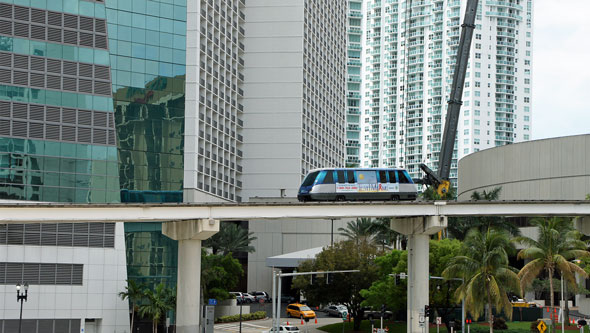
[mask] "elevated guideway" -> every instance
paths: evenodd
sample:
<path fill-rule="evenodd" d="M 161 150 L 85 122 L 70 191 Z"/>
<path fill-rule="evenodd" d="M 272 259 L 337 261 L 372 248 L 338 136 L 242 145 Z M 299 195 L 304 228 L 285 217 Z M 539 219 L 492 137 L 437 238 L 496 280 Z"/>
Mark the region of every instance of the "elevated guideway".
<path fill-rule="evenodd" d="M 590 201 L 470 201 L 466 202 L 444 201 L 416 201 L 412 202 L 392 202 L 266 203 L 187 204 L 183 203 L 165 204 L 77 204 L 18 202 L 0 202 L 0 224 L 21 223 L 92 222 L 162 222 L 162 233 L 178 242 L 177 323 L 178 333 L 196 332 L 200 319 L 195 314 L 200 313 L 200 265 L 201 242 L 219 232 L 219 220 L 310 219 L 336 219 L 340 218 L 385 217 L 392 218 L 391 228 L 406 235 L 408 239 L 408 332 L 417 333 L 422 331 L 424 306 L 429 303 L 428 283 L 429 269 L 429 241 L 431 235 L 447 227 L 449 217 L 472 216 L 576 216 L 575 228 L 590 235 Z"/>
<path fill-rule="evenodd" d="M 464 202 L 448 201 L 416 201 L 414 202 L 338 202 L 316 203 L 262 203 L 188 204 L 184 203 L 162 204 L 79 204 L 15 202 L 0 203 L 0 223 L 49 222 L 140 222 L 197 220 L 201 219 L 224 220 L 265 219 L 299 218 L 304 219 L 317 219 L 374 217 L 459 216 L 590 216 L 590 201 L 468 201 Z"/>

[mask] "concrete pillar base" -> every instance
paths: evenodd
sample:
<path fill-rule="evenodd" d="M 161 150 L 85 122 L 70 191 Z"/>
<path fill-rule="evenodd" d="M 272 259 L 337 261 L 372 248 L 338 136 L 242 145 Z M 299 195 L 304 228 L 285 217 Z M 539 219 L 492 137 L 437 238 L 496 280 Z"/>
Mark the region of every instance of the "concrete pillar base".
<path fill-rule="evenodd" d="M 425 305 L 429 305 L 429 247 L 430 235 L 434 234 L 447 227 L 447 218 L 444 216 L 430 216 L 426 217 L 420 217 L 393 219 L 391 223 L 391 229 L 408 236 L 408 278 L 407 315 L 408 321 L 407 332 L 412 333 L 423 333 L 428 327 L 428 318 L 426 318 L 424 313 Z"/>
<path fill-rule="evenodd" d="M 195 221 L 184 221 L 163 223 L 162 228 L 162 233 L 167 236 L 178 241 L 178 267 L 176 313 L 176 331 L 179 333 L 198 333 L 201 315 L 199 303 L 200 299 L 201 255 L 201 241 L 210 237 L 219 231 L 219 221 L 215 220 L 197 220 Z"/>
<path fill-rule="evenodd" d="M 590 235 L 590 216 L 585 216 L 581 217 L 576 217 L 574 220 L 574 225 L 575 229 L 585 235 Z"/>

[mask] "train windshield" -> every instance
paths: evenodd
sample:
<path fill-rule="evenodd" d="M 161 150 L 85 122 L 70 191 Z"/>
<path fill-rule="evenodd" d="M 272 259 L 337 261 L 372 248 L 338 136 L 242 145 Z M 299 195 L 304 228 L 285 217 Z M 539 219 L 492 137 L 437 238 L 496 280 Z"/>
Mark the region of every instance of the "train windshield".
<path fill-rule="evenodd" d="M 319 172 L 317 171 L 309 174 L 308 175 L 304 180 L 301 186 L 309 186 L 313 185 L 314 182 Z"/>

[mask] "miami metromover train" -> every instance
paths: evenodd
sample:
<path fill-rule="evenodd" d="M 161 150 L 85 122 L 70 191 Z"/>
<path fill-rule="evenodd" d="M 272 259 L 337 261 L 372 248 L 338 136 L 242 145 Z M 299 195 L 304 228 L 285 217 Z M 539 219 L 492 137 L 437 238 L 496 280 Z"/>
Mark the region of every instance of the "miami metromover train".
<path fill-rule="evenodd" d="M 407 171 L 403 169 L 383 168 L 324 168 L 310 171 L 302 183 L 299 189 L 298 196 L 298 201 L 341 201 L 360 200 L 364 201 L 381 200 L 415 200 L 417 196 L 418 190 L 417 185 L 412 180 Z"/>

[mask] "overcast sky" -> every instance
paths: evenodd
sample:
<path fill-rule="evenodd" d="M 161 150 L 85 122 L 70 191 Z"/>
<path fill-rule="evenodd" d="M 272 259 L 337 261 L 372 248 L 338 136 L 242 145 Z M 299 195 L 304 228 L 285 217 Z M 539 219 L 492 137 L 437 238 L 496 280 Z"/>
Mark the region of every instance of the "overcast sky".
<path fill-rule="evenodd" d="M 533 87 L 532 110 L 532 139 L 536 139 L 578 134 L 590 133 L 590 21 L 587 16 L 590 11 L 590 0 L 534 0 Z"/>

